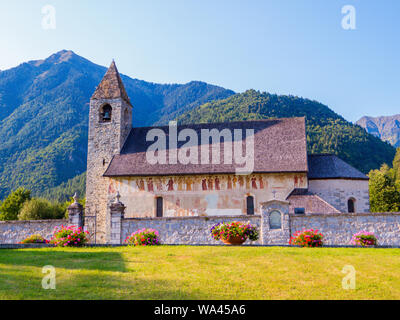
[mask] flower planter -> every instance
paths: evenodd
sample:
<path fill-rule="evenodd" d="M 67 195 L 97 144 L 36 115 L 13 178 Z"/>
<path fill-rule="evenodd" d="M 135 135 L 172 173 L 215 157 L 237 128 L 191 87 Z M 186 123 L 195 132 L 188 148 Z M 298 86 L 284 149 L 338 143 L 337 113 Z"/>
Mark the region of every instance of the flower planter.
<path fill-rule="evenodd" d="M 213 226 L 210 230 L 211 235 L 213 239 L 218 241 L 220 240 L 224 243 L 228 245 L 233 245 L 237 246 L 241 245 L 248 239 L 252 241 L 258 241 L 259 235 L 256 227 L 251 225 L 249 221 L 247 223 L 235 221 L 230 223 L 219 223 Z"/>
<path fill-rule="evenodd" d="M 360 231 L 352 236 L 351 244 L 352 244 L 359 247 L 373 248 L 377 246 L 378 242 L 378 241 L 374 233 L 366 231 Z"/>
<path fill-rule="evenodd" d="M 225 240 L 223 239 L 221 239 L 225 244 L 230 245 L 241 245 L 248 239 L 238 236 L 234 237 L 231 237 Z"/>

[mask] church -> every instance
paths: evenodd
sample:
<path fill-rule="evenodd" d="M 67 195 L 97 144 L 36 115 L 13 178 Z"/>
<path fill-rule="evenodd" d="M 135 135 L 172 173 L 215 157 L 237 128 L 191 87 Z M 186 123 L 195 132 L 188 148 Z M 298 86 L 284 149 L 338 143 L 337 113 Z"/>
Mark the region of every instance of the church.
<path fill-rule="evenodd" d="M 96 217 L 96 233 L 99 242 L 106 242 L 109 214 L 109 204 L 118 196 L 125 207 L 124 218 L 148 218 L 161 219 L 173 217 L 200 217 L 249 216 L 260 215 L 260 204 L 274 200 L 287 202 L 290 214 L 308 215 L 313 214 L 368 213 L 369 209 L 368 177 L 336 156 L 328 154 L 309 155 L 307 151 L 306 122 L 305 117 L 207 124 L 177 125 L 133 128 L 134 106 L 128 96 L 114 61 L 90 99 L 86 199 L 85 215 Z M 247 159 L 242 152 L 249 152 Z M 239 170 L 246 165 L 248 170 Z"/>

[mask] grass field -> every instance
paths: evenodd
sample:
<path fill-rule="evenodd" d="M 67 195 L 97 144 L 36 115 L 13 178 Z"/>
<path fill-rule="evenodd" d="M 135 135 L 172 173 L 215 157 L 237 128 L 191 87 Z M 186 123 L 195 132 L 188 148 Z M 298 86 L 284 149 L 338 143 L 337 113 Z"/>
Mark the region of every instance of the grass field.
<path fill-rule="evenodd" d="M 0 299 L 400 299 L 400 250 L 396 249 L 313 248 L 249 247 L 212 247 L 163 246 L 140 248 L 108 248 L 0 250 Z M 56 290 L 42 290 L 42 267 L 46 265 L 53 265 L 56 269 Z M 356 290 L 346 290 L 342 289 L 342 280 L 345 275 L 342 270 L 345 265 L 352 265 L 356 270 Z"/>

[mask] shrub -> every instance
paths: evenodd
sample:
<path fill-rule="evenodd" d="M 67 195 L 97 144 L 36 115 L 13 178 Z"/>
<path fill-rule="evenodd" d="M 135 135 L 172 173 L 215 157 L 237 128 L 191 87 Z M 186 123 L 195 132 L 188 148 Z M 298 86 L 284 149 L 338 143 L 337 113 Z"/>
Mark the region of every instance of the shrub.
<path fill-rule="evenodd" d="M 35 198 L 25 202 L 18 216 L 18 220 L 37 220 L 56 219 L 64 218 L 65 212 L 63 208 L 62 205 L 53 203 L 45 199 Z"/>
<path fill-rule="evenodd" d="M 360 231 L 352 236 L 352 238 L 351 242 L 353 245 L 360 246 L 376 246 L 377 244 L 377 239 L 375 235 L 371 232 L 364 231 Z"/>
<path fill-rule="evenodd" d="M 45 239 L 40 235 L 36 234 L 35 234 L 28 237 L 21 242 L 21 244 L 34 244 L 49 243 L 49 241 Z"/>
<path fill-rule="evenodd" d="M 56 227 L 54 230 L 53 236 L 50 242 L 57 246 L 62 247 L 80 247 L 88 242 L 88 237 L 89 233 L 87 231 L 85 232 L 80 228 L 73 226 L 66 227 L 65 225 L 60 227 Z"/>
<path fill-rule="evenodd" d="M 304 247 L 321 247 L 323 244 L 323 236 L 322 234 L 317 231 L 319 230 L 308 229 L 310 230 L 297 231 L 290 239 L 289 244 L 292 245 L 296 245 Z"/>
<path fill-rule="evenodd" d="M 67 208 L 65 205 L 65 204 L 54 202 L 56 203 L 50 203 L 51 207 L 52 214 L 52 218 L 50 219 L 66 219 L 67 217 Z"/>
<path fill-rule="evenodd" d="M 236 221 L 231 223 L 219 223 L 215 225 L 211 228 L 210 232 L 212 236 L 215 240 L 227 240 L 232 237 L 240 237 L 244 240 L 250 239 L 251 241 L 255 241 L 259 239 L 259 234 L 256 227 L 252 226 L 248 221 L 248 223 L 238 222 Z"/>
<path fill-rule="evenodd" d="M 9 220 L 18 220 L 18 214 L 25 202 L 31 199 L 30 191 L 23 188 L 19 188 L 14 191 L 1 203 L 0 208 L 0 220 L 6 221 Z"/>
<path fill-rule="evenodd" d="M 129 236 L 126 238 L 125 243 L 126 243 L 133 246 L 147 246 L 158 245 L 160 244 L 158 231 L 153 229 L 148 229 L 144 228 L 133 233 Z"/>

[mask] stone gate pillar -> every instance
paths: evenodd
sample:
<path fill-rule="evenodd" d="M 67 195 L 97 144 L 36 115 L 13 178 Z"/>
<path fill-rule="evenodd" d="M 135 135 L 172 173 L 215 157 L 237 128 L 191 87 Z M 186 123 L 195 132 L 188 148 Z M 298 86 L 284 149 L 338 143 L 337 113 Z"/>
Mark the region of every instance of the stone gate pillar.
<path fill-rule="evenodd" d="M 68 222 L 69 226 L 74 226 L 81 227 L 83 230 L 84 225 L 83 208 L 83 206 L 78 202 L 78 198 L 76 192 L 73 198 L 74 202 L 67 208 L 68 212 Z"/>
<path fill-rule="evenodd" d="M 120 202 L 120 195 L 118 191 L 117 194 L 114 202 L 113 202 L 109 205 L 110 217 L 111 221 L 110 226 L 110 243 L 113 244 L 122 244 L 122 221 L 124 217 L 124 213 L 126 208 L 124 204 Z"/>
<path fill-rule="evenodd" d="M 261 232 L 262 244 L 267 245 L 288 245 L 290 238 L 290 226 L 289 205 L 289 201 L 278 200 L 274 199 L 263 203 L 261 203 Z"/>

